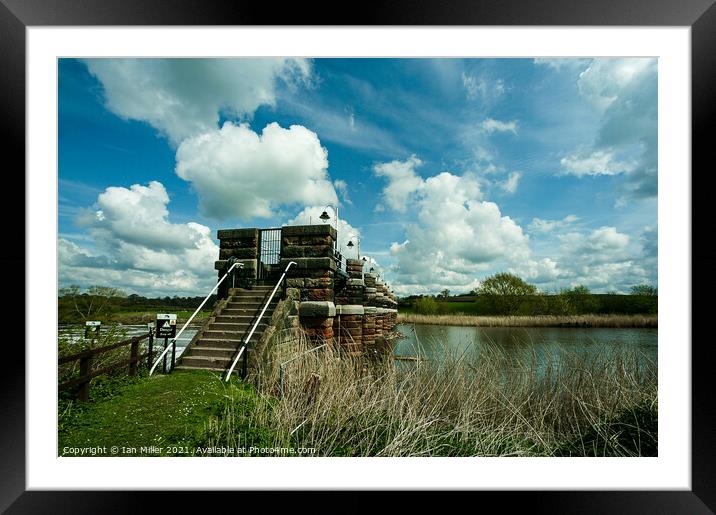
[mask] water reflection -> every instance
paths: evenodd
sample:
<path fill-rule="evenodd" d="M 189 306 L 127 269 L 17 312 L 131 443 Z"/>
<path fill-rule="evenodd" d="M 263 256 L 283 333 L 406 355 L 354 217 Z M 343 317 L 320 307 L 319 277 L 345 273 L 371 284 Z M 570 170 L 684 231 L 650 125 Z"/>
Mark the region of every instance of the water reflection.
<path fill-rule="evenodd" d="M 635 359 L 640 367 L 650 363 L 657 364 L 658 329 L 612 328 L 535 328 L 417 325 L 398 325 L 397 329 L 406 337 L 397 343 L 394 353 L 399 356 L 418 356 L 441 363 L 446 355 L 472 361 L 487 353 L 499 353 L 507 365 L 512 364 L 512 369 L 528 367 L 539 372 L 546 372 L 551 368 L 559 368 L 567 359 L 594 360 L 619 354 L 620 359 Z"/>

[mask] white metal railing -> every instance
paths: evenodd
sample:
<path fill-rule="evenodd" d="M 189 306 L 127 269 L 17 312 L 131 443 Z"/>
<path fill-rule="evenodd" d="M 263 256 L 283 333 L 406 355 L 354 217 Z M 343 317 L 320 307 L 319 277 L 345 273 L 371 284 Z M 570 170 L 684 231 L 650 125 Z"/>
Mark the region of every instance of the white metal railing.
<path fill-rule="evenodd" d="M 225 280 L 235 267 L 243 268 L 243 263 L 238 262 L 234 262 L 223 277 L 218 282 L 183 326 L 178 333 L 172 340 L 172 344 L 167 346 L 156 361 L 150 370 L 149 374 L 150 376 L 171 347 L 177 344 L 176 342 L 189 324 L 198 313 L 211 296 L 218 288 L 221 283 Z M 173 371 L 174 366 L 173 362 L 171 368 Z"/>
<path fill-rule="evenodd" d="M 249 342 L 262 318 L 267 308 L 286 275 L 291 266 L 297 264 L 296 262 L 290 261 L 281 276 L 268 299 L 265 303 L 261 312 L 257 318 L 253 326 L 248 334 L 244 339 L 242 346 L 239 351 L 226 375 L 225 381 L 229 380 L 234 369 L 238 361 L 245 352 Z"/>

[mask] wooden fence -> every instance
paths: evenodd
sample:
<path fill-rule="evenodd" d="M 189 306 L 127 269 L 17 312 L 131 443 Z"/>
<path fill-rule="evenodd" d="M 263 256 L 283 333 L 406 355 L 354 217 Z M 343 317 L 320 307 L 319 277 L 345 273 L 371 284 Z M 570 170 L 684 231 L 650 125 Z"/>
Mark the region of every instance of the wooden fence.
<path fill-rule="evenodd" d="M 84 351 L 71 355 L 58 358 L 58 366 L 74 362 L 79 360 L 79 377 L 59 384 L 58 389 L 60 391 L 77 388 L 76 397 L 81 401 L 87 401 L 89 397 L 89 386 L 92 379 L 123 367 L 128 366 L 128 375 L 132 376 L 136 375 L 139 364 L 143 358 L 147 357 L 147 366 L 151 366 L 153 350 L 153 333 L 149 332 L 144 335 L 135 337 L 113 344 Z M 95 370 L 91 369 L 93 357 L 129 345 L 129 358 Z M 139 350 L 140 342 L 148 338 L 148 351 L 140 354 Z"/>

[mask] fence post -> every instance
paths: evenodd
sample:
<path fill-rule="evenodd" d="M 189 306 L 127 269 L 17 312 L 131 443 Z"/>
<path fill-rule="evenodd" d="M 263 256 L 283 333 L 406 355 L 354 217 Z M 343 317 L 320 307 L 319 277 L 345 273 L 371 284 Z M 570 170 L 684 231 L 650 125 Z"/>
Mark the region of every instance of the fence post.
<path fill-rule="evenodd" d="M 78 390 L 77 397 L 79 401 L 86 402 L 89 400 L 89 392 L 90 380 L 88 379 L 80 385 Z M 91 355 L 86 357 L 80 358 L 80 363 L 79 376 L 83 377 L 89 374 L 91 362 Z"/>
<path fill-rule="evenodd" d="M 150 369 L 153 361 L 153 333 L 151 329 L 149 329 L 148 353 L 147 363 L 147 367 Z"/>
<path fill-rule="evenodd" d="M 248 361 L 247 356 L 248 358 L 248 346 L 247 346 L 243 355 L 242 370 L 242 379 L 246 379 L 247 373 L 247 369 Z"/>
<path fill-rule="evenodd" d="M 139 340 L 135 338 L 131 343 L 130 352 L 130 361 L 128 375 L 130 376 L 134 376 L 137 374 L 137 370 L 139 358 L 138 359 L 139 344 Z"/>
<path fill-rule="evenodd" d="M 171 363 L 170 373 L 172 372 L 175 366 L 176 356 L 176 342 L 175 338 L 172 342 Z"/>

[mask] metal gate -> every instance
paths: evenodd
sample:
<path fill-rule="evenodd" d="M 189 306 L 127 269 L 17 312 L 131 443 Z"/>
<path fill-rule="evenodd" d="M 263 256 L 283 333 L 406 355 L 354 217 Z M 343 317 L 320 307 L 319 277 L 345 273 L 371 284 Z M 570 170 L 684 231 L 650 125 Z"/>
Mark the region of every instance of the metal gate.
<path fill-rule="evenodd" d="M 259 229 L 259 260 L 257 274 L 257 278 L 259 281 L 273 278 L 278 272 L 281 257 L 280 253 L 281 247 L 281 228 L 274 228 L 270 229 Z"/>

